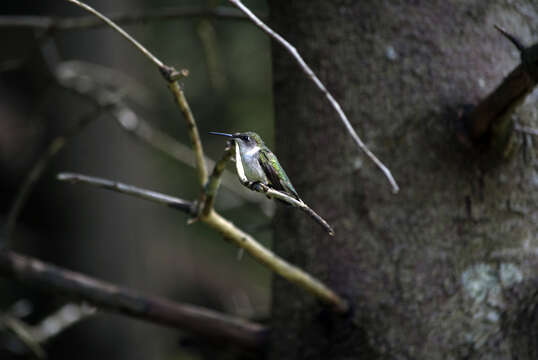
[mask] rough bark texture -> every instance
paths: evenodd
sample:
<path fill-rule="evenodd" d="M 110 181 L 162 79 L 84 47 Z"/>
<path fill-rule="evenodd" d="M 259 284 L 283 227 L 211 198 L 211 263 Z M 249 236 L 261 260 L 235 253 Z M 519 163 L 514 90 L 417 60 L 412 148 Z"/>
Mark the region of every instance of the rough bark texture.
<path fill-rule="evenodd" d="M 360 358 L 421 359 L 535 359 L 538 352 L 536 256 L 538 221 L 538 176 L 534 140 L 527 138 L 511 157 L 491 168 L 475 150 L 462 148 L 455 140 L 453 125 L 459 106 L 476 102 L 490 92 L 520 60 L 511 45 L 492 28 L 495 23 L 520 36 L 527 44 L 537 41 L 538 3 L 534 0 L 508 1 L 356 1 L 297 0 L 291 1 L 270 1 L 272 25 L 298 49 L 339 101 L 368 146 L 391 168 L 402 190 L 395 196 L 379 170 L 358 151 L 327 102 L 280 47 L 274 46 L 274 63 L 277 154 L 302 198 L 335 227 L 336 237 L 330 238 L 302 212 L 281 206 L 276 217 L 275 252 L 316 275 L 350 300 L 354 309 L 348 318 L 330 314 L 311 296 L 278 278 L 274 280 L 272 359 L 341 359 Z M 517 111 L 518 122 L 538 128 L 536 90 Z"/>

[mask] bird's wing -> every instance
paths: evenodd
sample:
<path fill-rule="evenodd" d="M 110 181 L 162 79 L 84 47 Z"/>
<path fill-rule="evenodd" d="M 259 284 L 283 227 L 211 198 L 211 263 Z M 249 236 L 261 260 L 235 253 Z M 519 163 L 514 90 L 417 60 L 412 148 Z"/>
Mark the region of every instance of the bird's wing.
<path fill-rule="evenodd" d="M 268 178 L 273 188 L 277 190 L 283 191 L 293 196 L 298 200 L 300 199 L 296 191 L 288 177 L 283 168 L 278 161 L 277 157 L 270 151 L 265 149 L 261 149 L 259 155 L 259 162 L 261 166 Z"/>

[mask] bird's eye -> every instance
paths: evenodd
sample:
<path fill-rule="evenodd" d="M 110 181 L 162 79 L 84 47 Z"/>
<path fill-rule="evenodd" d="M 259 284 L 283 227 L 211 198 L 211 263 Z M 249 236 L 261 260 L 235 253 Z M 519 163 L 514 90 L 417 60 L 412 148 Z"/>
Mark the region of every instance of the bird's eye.
<path fill-rule="evenodd" d="M 250 142 L 251 139 L 250 136 L 249 137 L 248 135 L 244 137 L 244 140 L 248 142 Z"/>

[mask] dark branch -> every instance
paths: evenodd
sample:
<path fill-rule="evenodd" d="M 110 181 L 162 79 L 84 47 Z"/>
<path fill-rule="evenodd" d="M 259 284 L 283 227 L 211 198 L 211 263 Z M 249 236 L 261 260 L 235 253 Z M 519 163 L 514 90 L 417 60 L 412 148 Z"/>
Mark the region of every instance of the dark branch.
<path fill-rule="evenodd" d="M 496 124 L 501 122 L 506 119 L 517 106 L 522 103 L 526 96 L 531 92 L 538 82 L 538 60 L 536 54 L 538 48 L 538 44 L 525 48 L 517 38 L 498 27 L 496 28 L 513 43 L 517 48 L 521 55 L 521 62 L 502 82 L 494 91 L 485 98 L 475 107 L 471 111 L 466 117 L 466 123 L 470 138 L 474 140 L 478 140 L 491 130 Z"/>
<path fill-rule="evenodd" d="M 226 7 L 207 8 L 201 7 L 173 7 L 154 10 L 146 10 L 129 13 L 121 13 L 107 15 L 111 20 L 119 24 L 125 25 L 134 24 L 142 24 L 154 21 L 168 21 L 182 18 L 209 17 L 221 18 L 235 20 L 249 20 L 246 16 L 234 8 Z M 85 16 L 66 18 L 60 18 L 41 16 L 8 16 L 0 16 L 0 27 L 25 27 L 42 29 L 48 31 L 81 29 L 94 28 L 106 25 L 97 18 L 93 16 Z"/>
<path fill-rule="evenodd" d="M 116 312 L 147 321 L 175 328 L 184 329 L 209 338 L 213 340 L 236 345 L 249 350 L 256 350 L 261 348 L 267 340 L 267 330 L 264 326 L 208 309 L 192 305 L 173 302 L 162 298 L 140 294 L 132 290 L 92 278 L 85 275 L 45 263 L 37 259 L 25 256 L 9 251 L 0 251 L 0 275 L 15 279 L 29 285 L 37 285 L 48 291 L 62 293 L 72 298 L 83 300 L 95 305 L 104 310 Z"/>

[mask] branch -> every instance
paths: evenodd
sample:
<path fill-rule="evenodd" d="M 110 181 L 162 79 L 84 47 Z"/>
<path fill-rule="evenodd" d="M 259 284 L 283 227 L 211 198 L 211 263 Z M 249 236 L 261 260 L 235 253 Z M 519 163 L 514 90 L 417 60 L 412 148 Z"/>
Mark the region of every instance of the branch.
<path fill-rule="evenodd" d="M 248 20 L 248 18 L 239 11 L 233 8 L 227 7 L 206 8 L 202 7 L 170 7 L 156 10 L 144 10 L 127 13 L 122 13 L 110 14 L 107 17 L 116 23 L 126 25 L 146 23 L 152 21 L 166 21 L 175 20 L 181 18 L 206 17 L 213 17 L 234 20 Z M 0 16 L 0 27 L 20 27 L 40 29 L 47 31 L 58 31 L 93 28 L 100 27 L 104 25 L 101 21 L 93 16 L 67 17 L 63 18 L 34 16 Z"/>
<path fill-rule="evenodd" d="M 235 144 L 236 165 L 237 173 L 241 183 L 246 187 L 252 190 L 264 193 L 270 196 L 281 200 L 295 207 L 297 207 L 304 211 L 326 230 L 330 236 L 334 236 L 334 231 L 330 225 L 320 216 L 309 207 L 301 200 L 298 200 L 284 193 L 271 188 L 266 185 L 259 182 L 252 183 L 248 179 L 245 174 L 241 158 L 239 146 L 237 142 L 234 142 Z"/>
<path fill-rule="evenodd" d="M 72 298 L 80 299 L 106 310 L 120 313 L 147 321 L 175 328 L 187 330 L 210 338 L 239 346 L 251 350 L 260 349 L 267 341 L 267 329 L 261 325 L 223 314 L 204 308 L 192 305 L 173 302 L 162 298 L 140 294 L 132 290 L 92 278 L 85 275 L 48 264 L 34 258 L 23 256 L 11 251 L 0 251 L 0 273 L 10 278 L 14 278 L 26 284 L 39 286 L 50 292 L 60 292 Z"/>
<path fill-rule="evenodd" d="M 162 204 L 181 211 L 191 215 L 196 214 L 196 206 L 194 203 L 178 198 L 152 191 L 125 184 L 118 182 L 105 179 L 78 174 L 70 173 L 60 173 L 56 176 L 58 180 L 73 184 L 84 183 L 121 193 Z"/>
<path fill-rule="evenodd" d="M 309 274 L 279 258 L 273 253 L 262 246 L 253 238 L 236 227 L 230 222 L 222 217 L 214 211 L 210 211 L 208 215 L 200 217 L 202 221 L 219 231 L 227 238 L 251 253 L 251 255 L 280 275 L 314 294 L 333 307 L 335 311 L 346 312 L 349 307 L 346 301 Z M 196 154 L 197 165 L 201 186 L 205 185 L 207 181 L 207 173 L 199 134 L 193 116 L 178 80 L 187 75 L 187 70 L 178 71 L 172 67 L 165 65 L 140 44 L 110 20 L 89 6 L 77 0 L 66 0 L 76 4 L 95 15 L 113 28 L 137 47 L 140 51 L 157 65 L 162 75 L 168 83 L 169 87 L 186 118 L 192 143 Z M 88 183 L 114 190 L 126 192 L 125 189 L 133 190 L 132 188 L 118 183 L 88 177 L 83 180 Z M 167 196 L 162 194 L 152 193 L 162 198 Z M 141 189 L 135 188 L 136 192 L 141 194 Z M 144 195 L 149 195 L 153 192 L 145 192 Z M 79 181 L 83 181 L 79 176 Z M 180 200 L 183 204 L 185 201 Z M 151 199 L 150 195 L 147 199 Z"/>
<path fill-rule="evenodd" d="M 478 140 L 496 126 L 507 120 L 518 105 L 522 103 L 526 96 L 531 92 L 538 82 L 538 44 L 528 47 L 524 47 L 519 40 L 502 29 L 496 26 L 496 28 L 514 44 L 520 53 L 521 57 L 521 62 L 502 82 L 496 89 L 485 98 L 475 107 L 471 111 L 465 118 L 466 123 L 471 139 Z"/>
<path fill-rule="evenodd" d="M 194 117 L 181 87 L 176 79 L 168 84 L 177 104 L 178 104 L 186 119 L 190 139 L 195 153 L 196 163 L 196 167 L 198 174 L 198 176 L 201 186 L 205 185 L 207 181 L 207 170 L 205 162 L 205 158 L 199 134 Z"/>
<path fill-rule="evenodd" d="M 243 231 L 214 211 L 210 211 L 207 216 L 200 216 L 199 220 L 205 223 L 219 232 L 226 238 L 247 251 L 257 260 L 287 280 L 299 286 L 320 298 L 324 302 L 332 306 L 335 311 L 343 313 L 347 312 L 349 308 L 347 302 L 318 280 L 299 268 L 286 262 L 275 254 L 258 243 L 254 238 Z M 112 181 L 78 174 L 60 173 L 57 178 L 61 181 L 67 181 L 73 183 L 83 183 L 130 195 L 162 204 L 182 211 L 192 216 L 196 216 L 197 212 L 194 208 L 194 204 L 174 197 Z"/>
<path fill-rule="evenodd" d="M 292 55 L 303 71 L 326 97 L 338 115 L 347 130 L 357 145 L 380 169 L 384 174 L 390 183 L 394 194 L 398 192 L 399 188 L 390 171 L 366 146 L 357 134 L 342 109 L 340 105 L 312 70 L 306 63 L 294 46 L 273 30 L 252 13 L 240 0 L 228 0 L 236 6 L 251 19 L 253 23 L 278 42 Z"/>
<path fill-rule="evenodd" d="M 178 80 L 188 75 L 188 71 L 184 70 L 178 71 L 172 67 L 166 65 L 148 50 L 125 31 L 111 20 L 101 13 L 83 2 L 76 0 L 65 0 L 75 4 L 94 15 L 111 27 L 131 43 L 142 53 L 155 64 L 157 65 L 161 73 L 168 83 L 169 88 L 186 119 L 190 138 L 195 152 L 198 174 L 201 186 L 204 186 L 207 181 L 207 171 L 205 163 L 205 159 L 201 142 L 194 118 L 192 112 L 181 87 Z"/>
<path fill-rule="evenodd" d="M 227 146 L 222 157 L 215 165 L 212 173 L 203 191 L 202 210 L 201 212 L 202 216 L 206 216 L 213 210 L 216 197 L 221 181 L 222 176 L 225 169 L 226 165 L 232 156 L 233 152 L 232 146 Z"/>
<path fill-rule="evenodd" d="M 189 147 L 183 144 L 152 125 L 137 114 L 116 93 L 111 91 L 109 87 L 116 88 L 120 87 L 117 91 L 123 94 L 127 93 L 131 96 L 135 96 L 137 92 L 144 92 L 142 87 L 129 77 L 107 68 L 93 64 L 89 64 L 78 61 L 70 61 L 60 63 L 56 72 L 56 81 L 63 88 L 81 97 L 95 106 L 100 107 L 118 123 L 122 129 L 126 131 L 135 138 L 173 158 L 192 167 L 196 167 L 196 160 L 194 151 Z M 245 201 L 259 204 L 267 214 L 267 209 L 263 208 L 268 202 L 259 201 L 263 199 L 249 192 L 246 192 L 233 175 L 225 170 L 222 179 L 223 186 Z M 205 162 L 209 167 L 213 167 L 215 163 L 212 159 L 205 157 Z M 83 80 L 85 86 L 79 86 Z"/>
<path fill-rule="evenodd" d="M 214 211 L 201 220 L 221 233 L 225 238 L 230 240 L 251 254 L 256 259 L 284 278 L 313 294 L 332 307 L 334 311 L 341 313 L 346 313 L 349 309 L 349 304 L 342 298 L 318 280 L 294 265 L 288 263 L 269 250 L 265 248 L 261 245 L 252 237 L 238 228 L 232 223 L 224 218 Z"/>

